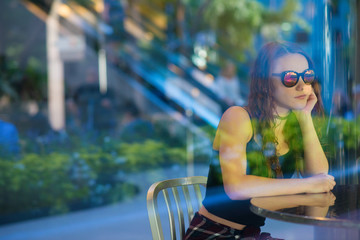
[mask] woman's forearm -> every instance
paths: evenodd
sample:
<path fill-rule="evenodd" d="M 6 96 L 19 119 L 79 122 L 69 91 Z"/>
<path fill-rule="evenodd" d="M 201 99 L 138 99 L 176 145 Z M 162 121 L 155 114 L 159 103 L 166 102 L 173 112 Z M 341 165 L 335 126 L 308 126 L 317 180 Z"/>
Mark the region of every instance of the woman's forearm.
<path fill-rule="evenodd" d="M 237 184 L 224 184 L 225 190 L 229 197 L 234 200 L 238 200 L 249 199 L 255 197 L 261 197 L 281 195 L 285 195 L 303 193 L 308 192 L 309 185 L 307 179 L 275 179 L 250 175 L 245 175 L 240 178 Z"/>
<path fill-rule="evenodd" d="M 261 197 L 283 195 L 295 194 L 302 193 L 319 193 L 330 192 L 335 185 L 334 177 L 326 174 L 318 174 L 318 175 L 306 178 L 300 179 L 276 179 L 261 177 L 250 175 L 243 175 L 236 178 L 232 179 L 227 178 L 224 182 L 224 187 L 227 194 L 231 199 L 236 200 L 236 199 L 240 200 L 252 198 L 257 197 Z"/>
<path fill-rule="evenodd" d="M 305 175 L 314 175 L 322 173 L 328 173 L 329 167 L 327 159 L 321 145 L 318 137 L 310 114 L 296 114 L 300 125 L 303 138 L 304 153 L 305 165 Z"/>

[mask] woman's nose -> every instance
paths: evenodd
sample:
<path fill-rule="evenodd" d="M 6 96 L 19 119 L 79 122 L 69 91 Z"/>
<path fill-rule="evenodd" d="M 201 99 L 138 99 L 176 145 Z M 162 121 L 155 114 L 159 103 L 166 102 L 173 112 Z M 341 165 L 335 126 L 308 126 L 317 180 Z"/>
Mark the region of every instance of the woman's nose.
<path fill-rule="evenodd" d="M 312 85 L 310 84 L 305 84 L 303 80 L 301 79 L 303 78 L 300 78 L 298 83 L 297 84 L 295 88 L 296 88 L 296 91 L 302 92 L 306 94 L 309 94 L 312 90 Z"/>
<path fill-rule="evenodd" d="M 303 89 L 308 85 L 304 83 L 306 82 L 304 82 L 302 77 L 300 75 L 299 80 L 296 86 L 296 90 L 301 91 L 305 90 Z M 309 86 L 311 86 L 310 84 Z"/>

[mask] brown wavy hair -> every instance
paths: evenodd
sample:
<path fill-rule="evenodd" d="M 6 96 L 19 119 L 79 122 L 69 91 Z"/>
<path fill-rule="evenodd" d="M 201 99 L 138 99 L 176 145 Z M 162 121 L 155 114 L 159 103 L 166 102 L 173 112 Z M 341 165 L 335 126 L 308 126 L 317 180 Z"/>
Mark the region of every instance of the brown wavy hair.
<path fill-rule="evenodd" d="M 274 114 L 275 109 L 274 88 L 270 74 L 273 67 L 277 59 L 288 54 L 300 54 L 306 58 L 308 62 L 309 68 L 314 69 L 314 65 L 311 59 L 298 45 L 287 42 L 271 42 L 264 45 L 260 50 L 252 68 L 251 75 L 250 91 L 247 109 L 253 121 L 257 122 L 254 126 L 254 135 L 259 133 L 261 135 L 262 151 L 265 153 L 269 145 L 274 147 L 272 155 L 265 156 L 269 174 L 267 175 L 271 175 L 271 168 L 275 171 L 278 176 L 282 174 L 274 145 L 278 143 L 274 133 L 274 125 L 276 116 Z M 298 137 L 302 138 L 300 128 L 296 119 L 293 115 L 292 118 L 288 118 L 288 120 L 284 127 L 286 129 L 291 127 L 290 132 L 293 132 L 291 139 L 285 133 L 285 140 L 289 145 L 290 148 L 299 144 Z M 324 110 L 320 92 L 320 86 L 317 78 L 312 84 L 317 101 L 312 113 L 317 115 L 324 116 Z M 300 149 L 296 147 L 298 151 L 296 163 L 296 166 L 300 166 L 301 156 Z M 292 143 L 294 139 L 294 145 Z"/>

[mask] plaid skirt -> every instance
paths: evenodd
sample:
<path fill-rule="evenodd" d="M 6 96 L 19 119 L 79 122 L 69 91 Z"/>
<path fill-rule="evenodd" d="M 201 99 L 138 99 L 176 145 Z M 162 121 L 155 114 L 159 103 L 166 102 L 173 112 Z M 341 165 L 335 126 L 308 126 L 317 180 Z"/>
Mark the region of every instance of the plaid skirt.
<path fill-rule="evenodd" d="M 272 238 L 270 234 L 265 232 L 261 233 L 261 231 L 259 227 L 250 226 L 246 226 L 243 230 L 238 230 L 224 225 L 216 222 L 208 218 L 201 215 L 197 212 L 191 222 L 189 227 L 186 232 L 184 240 L 192 240 L 223 239 L 236 240 L 234 239 L 251 240 L 280 240 L 282 239 Z"/>

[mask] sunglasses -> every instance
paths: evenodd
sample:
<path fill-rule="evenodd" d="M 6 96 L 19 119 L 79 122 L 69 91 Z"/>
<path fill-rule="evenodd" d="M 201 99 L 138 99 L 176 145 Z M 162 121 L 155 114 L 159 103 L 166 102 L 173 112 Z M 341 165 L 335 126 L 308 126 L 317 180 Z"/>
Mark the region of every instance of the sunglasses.
<path fill-rule="evenodd" d="M 301 76 L 305 84 L 309 84 L 308 85 L 313 83 L 315 79 L 315 74 L 314 70 L 310 69 L 308 69 L 301 73 L 299 73 L 295 71 L 285 71 L 281 73 L 273 73 L 272 76 L 276 76 L 280 77 L 282 82 L 285 87 L 289 87 L 289 88 L 294 86 L 298 83 L 299 79 L 300 75 Z"/>

